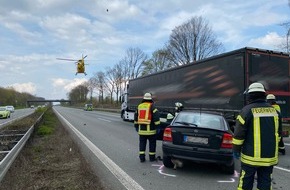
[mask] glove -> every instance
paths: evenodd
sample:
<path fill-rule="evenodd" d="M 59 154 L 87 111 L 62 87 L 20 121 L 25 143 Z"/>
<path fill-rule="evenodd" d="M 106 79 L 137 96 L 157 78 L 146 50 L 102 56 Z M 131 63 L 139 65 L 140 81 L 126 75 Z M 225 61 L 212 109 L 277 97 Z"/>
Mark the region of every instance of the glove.
<path fill-rule="evenodd" d="M 161 130 L 160 129 L 158 126 L 157 130 L 157 134 L 159 134 Z"/>
<path fill-rule="evenodd" d="M 138 127 L 134 127 L 136 131 L 137 133 L 138 131 Z"/>
<path fill-rule="evenodd" d="M 233 152 L 233 157 L 236 159 L 240 159 L 240 155 L 241 157 L 240 152 Z"/>

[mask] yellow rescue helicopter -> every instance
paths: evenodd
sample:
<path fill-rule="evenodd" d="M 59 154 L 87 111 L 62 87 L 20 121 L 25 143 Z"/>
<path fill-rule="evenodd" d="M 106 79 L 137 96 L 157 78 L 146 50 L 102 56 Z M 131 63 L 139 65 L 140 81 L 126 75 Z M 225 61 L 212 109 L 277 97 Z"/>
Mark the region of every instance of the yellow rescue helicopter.
<path fill-rule="evenodd" d="M 87 75 L 85 71 L 85 65 L 88 65 L 84 63 L 84 60 L 87 56 L 88 55 L 84 56 L 82 55 L 82 59 L 77 60 L 73 59 L 60 58 L 56 58 L 59 60 L 74 61 L 75 61 L 75 62 L 77 66 L 77 71 L 75 75 L 83 73 L 83 74 Z"/>

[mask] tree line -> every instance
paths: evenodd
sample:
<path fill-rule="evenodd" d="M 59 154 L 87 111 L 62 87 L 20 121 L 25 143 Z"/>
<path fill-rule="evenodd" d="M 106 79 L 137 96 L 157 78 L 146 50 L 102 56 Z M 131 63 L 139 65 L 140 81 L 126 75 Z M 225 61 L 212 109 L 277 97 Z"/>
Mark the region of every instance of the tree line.
<path fill-rule="evenodd" d="M 4 88 L 0 87 L 0 106 L 12 105 L 13 106 L 17 108 L 22 108 L 27 107 L 27 101 L 30 100 L 44 100 L 44 98 L 38 97 L 35 96 L 25 92 L 21 92 L 23 93 L 17 91 L 12 87 Z"/>
<path fill-rule="evenodd" d="M 195 16 L 182 24 L 174 28 L 171 33 L 168 41 L 163 48 L 154 51 L 150 57 L 143 52 L 139 47 L 132 47 L 127 49 L 124 57 L 116 64 L 112 67 L 107 67 L 104 71 L 100 71 L 96 73 L 86 82 L 72 89 L 67 95 L 69 100 L 73 102 L 86 103 L 92 103 L 96 106 L 113 105 L 120 105 L 120 100 L 119 98 L 122 92 L 126 87 L 127 82 L 131 79 L 150 74 L 178 66 L 188 64 L 193 64 L 197 61 L 219 54 L 224 52 L 224 46 L 217 38 L 207 20 L 200 16 Z M 280 48 L 282 51 L 289 52 L 289 43 L 286 35 L 286 44 L 282 43 Z M 287 27 L 289 34 L 290 27 L 289 22 L 282 25 Z M 92 95 L 96 93 L 96 98 Z"/>

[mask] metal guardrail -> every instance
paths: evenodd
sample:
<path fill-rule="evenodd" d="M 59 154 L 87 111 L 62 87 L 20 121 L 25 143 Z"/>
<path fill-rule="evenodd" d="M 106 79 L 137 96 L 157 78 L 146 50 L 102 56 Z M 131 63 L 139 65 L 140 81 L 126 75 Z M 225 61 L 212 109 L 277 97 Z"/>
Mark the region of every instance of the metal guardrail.
<path fill-rule="evenodd" d="M 10 151 L 3 151 L 4 154 L 8 153 L 7 154 L 4 158 L 0 163 L 0 181 L 2 181 L 2 180 L 6 174 L 12 164 L 15 160 L 16 158 L 23 148 L 27 141 L 30 137 L 33 132 L 35 124 L 36 124 L 42 119 L 43 115 L 43 113 L 37 120 L 27 131 L 23 136 L 17 143 Z"/>

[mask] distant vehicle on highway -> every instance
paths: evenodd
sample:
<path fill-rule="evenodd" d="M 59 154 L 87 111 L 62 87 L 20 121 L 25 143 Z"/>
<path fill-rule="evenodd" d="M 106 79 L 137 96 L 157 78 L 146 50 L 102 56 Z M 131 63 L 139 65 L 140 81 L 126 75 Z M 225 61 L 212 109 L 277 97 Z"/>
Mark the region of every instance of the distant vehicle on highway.
<path fill-rule="evenodd" d="M 87 111 L 92 111 L 93 109 L 93 105 L 91 104 L 85 104 L 84 110 Z"/>
<path fill-rule="evenodd" d="M 208 163 L 213 163 L 221 165 L 224 173 L 233 174 L 235 169 L 232 148 L 233 133 L 230 129 L 229 125 L 225 118 L 222 114 L 215 112 L 199 111 L 195 111 L 182 111 L 177 115 L 169 126 L 164 129 L 162 146 L 163 154 L 163 163 L 165 167 L 171 168 L 176 167 L 177 160 L 182 165 L 183 161 L 188 161 Z"/>
<path fill-rule="evenodd" d="M 14 110 L 14 106 L 10 105 L 6 106 L 7 109 L 8 110 L 12 113 L 13 113 L 15 109 Z"/>
<path fill-rule="evenodd" d="M 5 107 L 7 106 L 3 106 L 1 107 L 0 108 L 0 118 L 10 118 L 10 111 Z"/>

